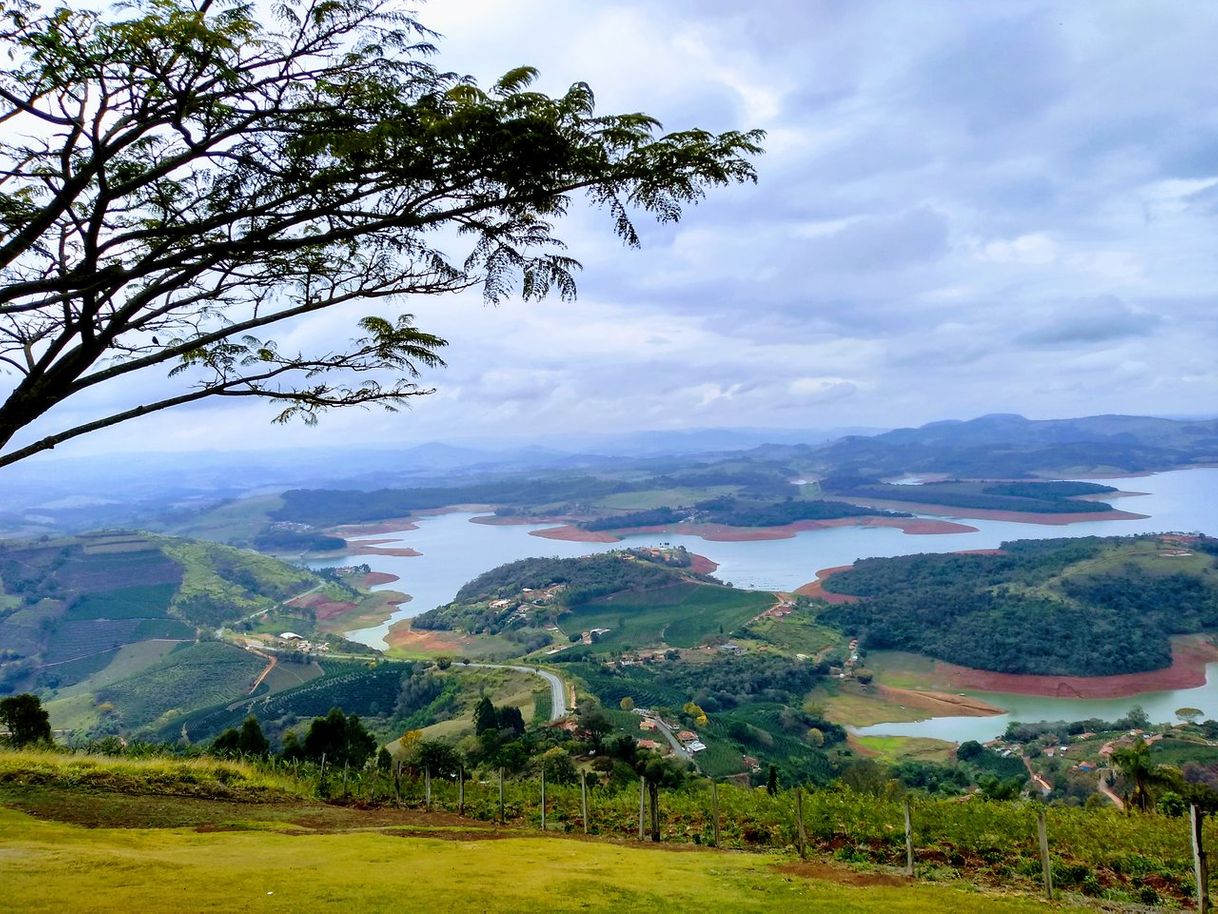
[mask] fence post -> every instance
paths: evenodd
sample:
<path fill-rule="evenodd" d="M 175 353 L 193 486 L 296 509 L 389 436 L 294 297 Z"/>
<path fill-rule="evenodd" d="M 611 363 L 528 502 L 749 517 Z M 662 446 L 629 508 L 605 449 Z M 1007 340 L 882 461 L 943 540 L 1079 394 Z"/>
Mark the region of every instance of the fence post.
<path fill-rule="evenodd" d="M 904 801 L 904 817 L 905 833 L 906 855 L 906 875 L 912 879 L 914 876 L 914 851 L 912 833 L 912 822 L 911 801 L 907 796 Z"/>
<path fill-rule="evenodd" d="M 1047 898 L 1052 901 L 1052 878 L 1048 844 L 1046 815 L 1044 809 L 1040 808 L 1038 812 L 1038 835 L 1040 855 L 1042 864 L 1042 876 Z"/>
<path fill-rule="evenodd" d="M 545 767 L 543 762 L 541 769 L 541 814 L 540 819 L 542 832 L 546 830 L 546 790 Z"/>
<path fill-rule="evenodd" d="M 1204 849 L 1202 828 L 1203 814 L 1199 807 L 1195 804 L 1190 804 L 1190 832 L 1194 866 L 1194 874 L 1197 890 L 1196 896 L 1197 902 L 1197 911 L 1201 914 L 1207 914 L 1210 910 L 1208 883 L 1208 863 Z"/>
<path fill-rule="evenodd" d="M 589 833 L 587 788 L 586 779 L 586 771 L 581 770 L 580 776 L 581 780 L 581 808 L 583 827 L 583 831 L 585 835 Z"/>
<path fill-rule="evenodd" d="M 504 769 L 500 766 L 499 773 L 499 815 L 500 825 L 505 824 L 504 784 Z"/>
<path fill-rule="evenodd" d="M 395 804 L 400 805 L 401 799 L 400 782 L 402 762 L 395 762 L 393 769 L 393 785 Z"/>
<path fill-rule="evenodd" d="M 348 780 L 349 764 L 344 761 L 343 774 L 343 793 L 345 799 L 348 795 Z"/>
<path fill-rule="evenodd" d="M 719 806 L 717 790 L 717 782 L 712 779 L 711 786 L 712 814 L 712 826 L 713 842 L 715 847 L 719 847 L 720 843 L 720 823 Z"/>
<path fill-rule="evenodd" d="M 639 809 L 638 832 L 638 838 L 641 842 L 644 838 L 644 814 L 645 808 L 646 778 L 640 776 L 640 798 Z"/>
<path fill-rule="evenodd" d="M 799 854 L 802 859 L 806 859 L 807 855 L 806 842 L 806 835 L 803 806 L 803 793 L 802 788 L 796 788 L 795 794 L 796 800 L 797 840 Z"/>
<path fill-rule="evenodd" d="M 651 840 L 658 843 L 661 839 L 660 828 L 659 803 L 659 781 L 649 786 L 650 811 L 651 825 Z"/>
<path fill-rule="evenodd" d="M 458 814 L 463 816 L 465 811 L 465 785 L 464 768 L 462 764 L 459 768 L 459 780 L 458 803 Z"/>
<path fill-rule="evenodd" d="M 426 765 L 424 773 L 425 807 L 430 812 L 432 805 L 431 776 L 430 767 Z"/>

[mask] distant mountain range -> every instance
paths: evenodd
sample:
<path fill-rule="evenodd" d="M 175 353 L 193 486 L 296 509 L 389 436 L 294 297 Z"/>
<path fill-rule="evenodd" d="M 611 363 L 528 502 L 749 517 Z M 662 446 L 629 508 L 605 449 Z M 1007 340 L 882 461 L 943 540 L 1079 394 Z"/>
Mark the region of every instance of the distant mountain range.
<path fill-rule="evenodd" d="M 941 421 L 914 428 L 899 429 L 869 437 L 849 436 L 815 449 L 806 449 L 803 453 L 834 472 L 865 476 L 905 473 L 938 473 L 969 477 L 1038 476 L 1057 477 L 1084 474 L 1139 472 L 1218 463 L 1218 419 L 1187 420 L 1111 415 L 1055 420 L 1031 420 L 1012 414 L 994 414 L 967 421 Z"/>
<path fill-rule="evenodd" d="M 270 451 L 124 454 L 121 458 L 43 458 L 0 471 L 0 533 L 21 534 L 135 525 L 173 505 L 185 508 L 297 488 L 365 490 L 478 484 L 527 474 L 604 476 L 633 471 L 649 475 L 683 474 L 692 468 L 744 462 L 752 469 L 763 463 L 774 473 L 882 478 L 906 473 L 939 474 L 969 478 L 1043 477 L 1061 478 L 1151 471 L 1218 463 L 1218 419 L 1176 419 L 1114 415 L 1054 420 L 1030 420 L 1017 415 L 996 414 L 965 421 L 946 421 L 883 432 L 874 429 L 788 430 L 747 428 L 656 431 L 578 439 L 557 437 L 543 445 L 513 444 L 479 447 L 433 442 L 407 448 L 334 447 Z"/>

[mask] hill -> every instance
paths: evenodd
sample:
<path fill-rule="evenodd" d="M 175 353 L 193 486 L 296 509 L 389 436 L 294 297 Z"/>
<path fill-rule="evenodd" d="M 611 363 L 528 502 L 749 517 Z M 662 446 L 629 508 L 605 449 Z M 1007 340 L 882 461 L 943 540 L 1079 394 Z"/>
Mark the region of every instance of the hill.
<path fill-rule="evenodd" d="M 1005 542 L 997 555 L 940 554 L 864 559 L 824 582 L 825 591 L 861 599 L 827 606 L 820 619 L 860 638 L 866 647 L 914 651 L 957 664 L 996 672 L 1096 676 L 1160 669 L 1171 664 L 1170 635 L 1218 629 L 1218 540 L 1196 537 L 1137 536 Z"/>
<path fill-rule="evenodd" d="M 411 621 L 414 629 L 459 630 L 472 634 L 489 634 L 556 623 L 564 616 L 595 601 L 623 594 L 652 594 L 672 588 L 705 586 L 709 589 L 725 589 L 714 578 L 692 571 L 692 558 L 683 548 L 671 550 L 641 548 L 615 551 L 576 558 L 532 558 L 504 564 L 481 575 L 461 587 L 452 603 L 421 614 Z"/>
<path fill-rule="evenodd" d="M 849 436 L 819 448 L 793 449 L 814 459 L 829 472 L 876 477 L 910 473 L 934 473 L 973 478 L 1033 476 L 1055 477 L 1165 470 L 1218 462 L 1218 420 L 1178 420 L 1131 416 L 1100 416 L 1054 420 L 1029 420 L 1018 415 L 988 415 L 971 420 L 934 422 L 917 428 L 899 429 L 869 437 Z"/>

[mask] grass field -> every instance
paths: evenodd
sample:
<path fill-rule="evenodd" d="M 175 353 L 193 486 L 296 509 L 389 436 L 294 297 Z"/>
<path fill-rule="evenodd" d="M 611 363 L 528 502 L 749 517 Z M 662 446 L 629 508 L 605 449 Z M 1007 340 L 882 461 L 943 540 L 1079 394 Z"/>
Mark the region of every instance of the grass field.
<path fill-rule="evenodd" d="M 624 843 L 543 837 L 518 830 L 499 830 L 445 817 L 406 813 L 357 816 L 319 806 L 213 804 L 168 798 L 136 804 L 109 803 L 91 828 L 46 817 L 47 796 L 26 803 L 7 791 L 0 795 L 0 844 L 3 848 L 5 905 L 14 911 L 126 911 L 132 909 L 210 911 L 256 910 L 293 912 L 333 907 L 349 911 L 418 910 L 530 912 L 545 911 L 630 910 L 767 912 L 780 909 L 833 912 L 1018 912 L 1047 910 L 1047 906 L 1031 898 L 978 893 L 960 885 L 908 884 L 892 874 L 862 874 L 825 863 L 796 864 L 786 856 L 706 851 L 679 852 Z M 35 818 L 11 806 L 33 806 L 47 818 Z M 171 827 L 139 827 L 158 819 Z"/>
<path fill-rule="evenodd" d="M 617 647 L 627 644 L 638 647 L 663 643 L 676 647 L 694 647 L 710 634 L 730 633 L 773 604 L 773 595 L 766 593 L 692 584 L 681 584 L 640 593 L 625 592 L 576 607 L 562 619 L 564 628 L 572 631 L 606 628 L 610 631 L 601 638 L 601 644 Z"/>
<path fill-rule="evenodd" d="M 858 736 L 852 740 L 870 755 L 886 763 L 892 763 L 908 759 L 919 761 L 944 763 L 949 762 L 955 743 L 929 738 L 893 736 Z"/>
<path fill-rule="evenodd" d="M 767 618 L 761 619 L 749 626 L 749 630 L 756 639 L 769 644 L 788 654 L 803 653 L 813 657 L 827 648 L 846 648 L 849 639 L 839 631 L 817 623 L 811 616 L 811 610 L 799 610 L 781 619 Z"/>
<path fill-rule="evenodd" d="M 874 693 L 864 692 L 857 683 L 826 680 L 810 694 L 807 704 L 822 707 L 827 717 L 836 723 L 853 726 L 868 726 L 880 723 L 924 720 L 928 715 L 924 712 L 901 706 L 895 702 L 889 701 Z"/>

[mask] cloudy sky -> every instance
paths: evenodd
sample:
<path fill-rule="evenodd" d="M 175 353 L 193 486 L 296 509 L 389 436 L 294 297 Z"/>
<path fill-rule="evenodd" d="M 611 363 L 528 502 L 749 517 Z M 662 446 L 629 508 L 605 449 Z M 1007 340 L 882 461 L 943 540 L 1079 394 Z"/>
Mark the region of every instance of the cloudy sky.
<path fill-rule="evenodd" d="M 1218 5 L 1193 2 L 868 2 L 864 0 L 760 0 L 752 4 L 714 0 L 431 0 L 421 20 L 444 34 L 438 63 L 488 82 L 517 64 L 535 64 L 550 92 L 586 79 L 604 111 L 646 110 L 670 128 L 764 128 L 769 133 L 758 184 L 716 193 L 675 227 L 645 226 L 643 251 L 623 250 L 602 214 L 578 211 L 560 231 L 584 266 L 578 302 L 509 303 L 489 309 L 475 295 L 403 303 L 423 327 L 450 339 L 449 368 L 427 375 L 438 392 L 402 414 L 330 414 L 317 429 L 267 427 L 271 407 L 222 404 L 151 418 L 73 449 L 158 445 L 164 449 L 532 437 L 572 433 L 730 426 L 776 427 L 895 426 L 1002 411 L 1042 418 L 1113 412 L 1185 415 L 1218 413 L 1218 84 L 1212 79 Z M 285 346 L 348 335 L 352 316 L 334 314 L 295 328 Z"/>

